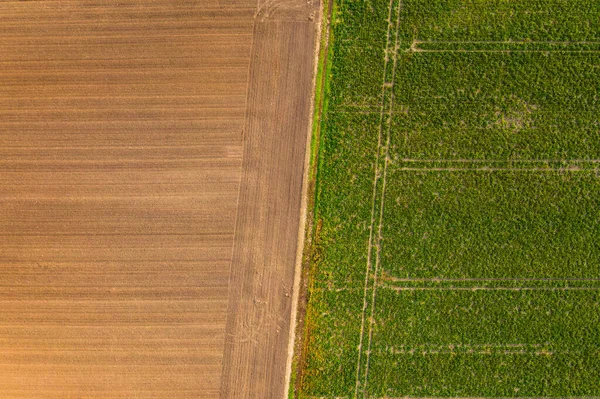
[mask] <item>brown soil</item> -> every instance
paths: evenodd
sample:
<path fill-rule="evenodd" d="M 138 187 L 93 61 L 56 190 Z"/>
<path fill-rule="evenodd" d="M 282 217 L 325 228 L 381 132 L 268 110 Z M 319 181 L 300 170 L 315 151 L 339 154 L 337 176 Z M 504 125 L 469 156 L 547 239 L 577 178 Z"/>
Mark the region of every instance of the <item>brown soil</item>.
<path fill-rule="evenodd" d="M 315 27 L 309 18 L 315 7 L 304 0 L 260 4 L 247 0 L 153 1 L 122 0 L 116 1 L 47 0 L 0 2 L 0 286 L 0 390 L 2 398 L 279 398 L 283 396 L 306 137 L 308 131 Z"/>
<path fill-rule="evenodd" d="M 285 398 L 287 390 L 285 376 L 288 354 L 296 263 L 306 148 L 311 112 L 311 99 L 316 28 L 311 11 L 303 8 L 294 15 L 288 1 L 272 7 L 276 10 L 262 9 L 258 14 L 269 16 L 257 19 L 252 54 L 242 178 L 230 288 L 229 316 L 227 328 L 222 394 L 222 398 Z"/>

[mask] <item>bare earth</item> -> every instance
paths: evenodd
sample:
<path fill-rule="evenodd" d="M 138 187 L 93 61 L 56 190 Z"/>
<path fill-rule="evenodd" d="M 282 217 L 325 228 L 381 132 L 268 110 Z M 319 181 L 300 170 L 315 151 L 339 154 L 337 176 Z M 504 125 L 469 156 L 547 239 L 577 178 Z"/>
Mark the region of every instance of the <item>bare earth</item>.
<path fill-rule="evenodd" d="M 306 141 L 309 127 L 315 26 L 311 16 L 317 6 L 302 0 L 260 3 L 246 0 L 118 0 L 0 1 L 0 287 L 0 397 L 9 398 L 283 398 L 285 379 Z"/>

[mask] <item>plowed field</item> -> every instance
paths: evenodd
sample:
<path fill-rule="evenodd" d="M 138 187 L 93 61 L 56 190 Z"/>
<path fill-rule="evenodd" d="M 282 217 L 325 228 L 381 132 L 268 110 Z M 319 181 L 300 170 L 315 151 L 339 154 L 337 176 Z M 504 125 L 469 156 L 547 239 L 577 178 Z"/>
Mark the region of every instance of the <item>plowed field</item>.
<path fill-rule="evenodd" d="M 315 25 L 311 16 L 317 6 L 300 0 L 265 4 L 245 1 L 53 1 L 6 1 L 0 3 L 0 293 L 0 397 L 7 398 L 276 398 L 283 397 L 288 345 L 305 151 L 309 123 Z"/>

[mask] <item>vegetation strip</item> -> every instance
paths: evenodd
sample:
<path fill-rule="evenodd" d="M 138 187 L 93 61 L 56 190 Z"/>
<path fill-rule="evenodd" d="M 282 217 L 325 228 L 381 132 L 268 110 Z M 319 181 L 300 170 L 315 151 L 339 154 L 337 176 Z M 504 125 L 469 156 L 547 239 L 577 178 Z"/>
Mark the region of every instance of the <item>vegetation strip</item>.
<path fill-rule="evenodd" d="M 381 196 L 378 221 L 377 236 L 375 246 L 376 250 L 375 267 L 373 273 L 373 289 L 371 304 L 371 313 L 369 319 L 369 325 L 368 344 L 366 354 L 363 396 L 367 398 L 367 391 L 370 356 L 372 345 L 374 317 L 375 317 L 376 297 L 381 259 L 381 249 L 383 236 L 382 231 L 383 226 L 385 198 L 387 179 L 388 166 L 390 162 L 389 157 L 389 152 L 391 136 L 392 112 L 394 105 L 394 89 L 399 47 L 399 36 L 400 14 L 402 7 L 402 0 L 398 0 L 396 19 L 395 34 L 393 52 L 392 56 L 393 60 L 391 74 L 391 79 L 386 79 L 384 83 L 384 87 L 389 88 L 390 92 L 389 106 L 387 110 L 387 116 L 385 120 L 386 139 L 383 156 L 383 170 Z M 389 51 L 385 54 L 389 58 L 390 56 Z"/>
<path fill-rule="evenodd" d="M 315 83 L 313 98 L 314 107 L 311 126 L 312 132 L 309 151 L 308 176 L 306 192 L 306 211 L 304 232 L 305 236 L 301 262 L 301 272 L 296 313 L 296 331 L 294 341 L 294 349 L 288 393 L 289 398 L 297 398 L 301 390 L 302 374 L 305 365 L 306 347 L 310 331 L 310 325 L 307 321 L 306 312 L 308 301 L 308 291 L 312 253 L 312 244 L 316 233 L 315 216 L 317 206 L 316 200 L 320 133 L 323 115 L 327 104 L 327 93 L 328 64 L 331 20 L 333 14 L 334 0 L 330 0 L 322 3 L 319 18 L 320 31 L 318 37 Z"/>
<path fill-rule="evenodd" d="M 382 144 L 384 131 L 388 131 L 383 127 L 386 121 L 385 115 L 388 108 L 391 109 L 391 101 L 385 101 L 390 87 L 393 81 L 388 83 L 386 74 L 388 69 L 388 64 L 390 60 L 390 42 L 393 24 L 393 5 L 395 0 L 390 0 L 389 5 L 389 16 L 388 14 L 383 75 L 383 80 L 381 88 L 381 97 L 380 116 L 376 157 L 373 184 L 373 189 L 369 231 L 369 240 L 367 248 L 367 258 L 365 276 L 363 305 L 361 319 L 360 338 L 358 346 L 358 360 L 356 368 L 356 377 L 355 392 L 354 396 L 358 398 L 361 384 L 361 366 L 363 354 L 365 327 L 367 322 L 366 317 L 369 305 L 368 299 L 369 285 L 373 279 L 371 306 L 374 307 L 376 288 L 378 259 L 377 252 L 379 240 L 381 217 L 377 226 L 377 236 L 375 236 L 375 222 L 377 217 L 378 187 L 382 172 L 387 162 L 387 151 L 389 136 L 386 134 L 386 143 L 385 148 Z M 375 267 L 373 269 L 372 260 L 373 247 L 376 251 Z M 365 366 L 364 381 L 361 385 L 365 386 L 367 379 L 367 366 Z M 394 45 L 393 54 L 393 59 L 396 59 L 396 48 Z M 368 349 L 366 353 L 367 360 L 364 362 L 368 364 Z M 367 337 L 371 337 L 369 321 L 369 332 Z M 382 157 L 384 166 L 380 165 Z M 383 201 L 383 192 L 380 199 Z"/>
<path fill-rule="evenodd" d="M 600 210 L 596 193 L 600 190 L 597 77 L 600 6 L 588 0 L 576 0 L 566 8 L 560 1 L 483 2 L 403 0 L 396 65 L 391 56 L 394 33 L 389 0 L 364 1 L 340 0 L 332 21 L 334 58 L 330 58 L 330 87 L 321 135 L 307 317 L 310 333 L 307 338 L 298 397 L 382 398 L 387 397 L 578 397 L 600 393 L 599 314 L 598 279 Z"/>

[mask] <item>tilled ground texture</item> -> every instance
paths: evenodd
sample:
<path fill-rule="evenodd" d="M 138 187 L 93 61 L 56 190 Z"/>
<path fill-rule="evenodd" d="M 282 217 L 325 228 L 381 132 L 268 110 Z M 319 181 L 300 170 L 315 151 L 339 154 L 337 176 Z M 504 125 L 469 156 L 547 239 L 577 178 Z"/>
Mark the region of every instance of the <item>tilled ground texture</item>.
<path fill-rule="evenodd" d="M 91 2 L 69 0 L 34 2 L 8 1 L 0 3 L 0 395 L 6 398 L 262 398 L 283 396 L 305 146 L 308 130 L 315 25 L 310 19 L 314 6 L 305 2 L 284 2 L 268 6 L 247 1 L 113 1 Z"/>

